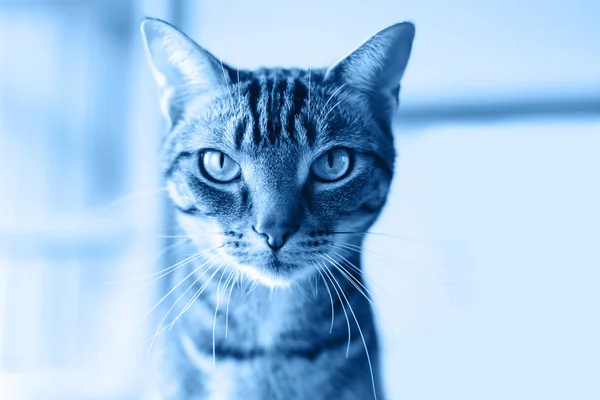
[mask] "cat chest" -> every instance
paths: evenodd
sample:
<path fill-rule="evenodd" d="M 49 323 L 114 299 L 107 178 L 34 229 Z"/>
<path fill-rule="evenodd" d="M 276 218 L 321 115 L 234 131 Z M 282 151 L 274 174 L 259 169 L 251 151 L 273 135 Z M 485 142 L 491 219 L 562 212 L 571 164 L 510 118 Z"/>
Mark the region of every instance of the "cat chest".
<path fill-rule="evenodd" d="M 202 386 L 203 391 L 209 400 L 256 399 L 283 399 L 306 398 L 315 399 L 314 394 L 320 388 L 321 392 L 327 385 L 327 371 L 331 365 L 327 361 L 326 357 L 311 360 L 302 358 L 290 358 L 273 356 L 259 357 L 244 360 L 226 359 L 216 359 L 214 363 L 212 355 L 200 352 L 191 339 L 187 335 L 182 335 L 182 347 L 188 362 L 187 368 L 196 370 L 200 378 L 196 384 Z"/>

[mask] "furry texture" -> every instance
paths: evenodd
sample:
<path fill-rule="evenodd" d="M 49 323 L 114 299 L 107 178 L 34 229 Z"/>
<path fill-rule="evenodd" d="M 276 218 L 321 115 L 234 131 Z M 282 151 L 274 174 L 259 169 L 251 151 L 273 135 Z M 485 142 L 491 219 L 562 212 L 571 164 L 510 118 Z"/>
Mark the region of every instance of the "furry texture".
<path fill-rule="evenodd" d="M 411 23 L 396 24 L 374 35 L 332 68 L 314 70 L 284 69 L 238 70 L 223 64 L 171 25 L 150 18 L 141 24 L 149 56 L 162 97 L 161 106 L 169 125 L 163 148 L 165 177 L 179 226 L 190 240 L 187 249 L 177 251 L 180 259 L 186 259 L 168 270 L 169 305 L 158 327 L 158 399 L 363 399 L 384 397 L 379 376 L 378 345 L 369 292 L 362 280 L 360 265 L 362 239 L 383 208 L 393 173 L 395 155 L 390 117 L 397 103 L 399 84 L 408 60 L 415 30 Z M 202 158 L 208 151 L 226 158 L 240 168 L 237 178 L 223 183 L 211 177 Z M 344 161 L 345 174 L 330 180 L 317 179 L 314 166 L 318 160 L 333 171 Z"/>

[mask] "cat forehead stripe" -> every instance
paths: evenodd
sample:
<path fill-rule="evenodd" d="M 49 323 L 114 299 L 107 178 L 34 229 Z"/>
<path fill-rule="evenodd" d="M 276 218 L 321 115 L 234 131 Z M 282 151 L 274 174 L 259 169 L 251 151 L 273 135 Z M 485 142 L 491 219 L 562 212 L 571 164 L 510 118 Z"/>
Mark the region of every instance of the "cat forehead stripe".
<path fill-rule="evenodd" d="M 269 145 L 284 141 L 303 142 L 312 145 L 315 139 L 315 133 L 310 116 L 302 114 L 307 110 L 308 100 L 308 81 L 307 73 L 301 74 L 282 70 L 277 72 L 269 71 L 250 74 L 248 82 L 239 82 L 239 89 L 245 111 L 244 119 L 239 123 L 245 125 L 236 127 L 234 134 L 234 142 L 237 150 L 244 144 L 252 146 Z"/>

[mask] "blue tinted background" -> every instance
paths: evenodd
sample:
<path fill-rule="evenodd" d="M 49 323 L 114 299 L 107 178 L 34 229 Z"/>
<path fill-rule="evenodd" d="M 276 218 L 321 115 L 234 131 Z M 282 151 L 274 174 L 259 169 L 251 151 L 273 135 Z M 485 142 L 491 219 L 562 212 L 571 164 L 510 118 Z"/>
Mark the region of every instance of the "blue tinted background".
<path fill-rule="evenodd" d="M 377 30 L 400 20 L 412 20 L 418 26 L 413 55 L 403 83 L 402 107 L 397 119 L 398 169 L 387 208 L 373 231 L 386 234 L 368 237 L 365 255 L 366 272 L 378 301 L 389 399 L 600 399 L 600 331 L 598 283 L 600 279 L 600 49 L 600 3 L 591 0 L 413 1 L 243 1 L 0 0 L 0 399 L 137 399 L 153 321 L 141 318 L 152 306 L 155 287 L 129 281 L 156 270 L 167 231 L 163 224 L 161 184 L 157 158 L 161 124 L 155 87 L 144 58 L 138 27 L 142 16 L 154 16 L 173 22 L 226 62 L 244 67 L 273 65 L 313 67 L 331 64 Z"/>

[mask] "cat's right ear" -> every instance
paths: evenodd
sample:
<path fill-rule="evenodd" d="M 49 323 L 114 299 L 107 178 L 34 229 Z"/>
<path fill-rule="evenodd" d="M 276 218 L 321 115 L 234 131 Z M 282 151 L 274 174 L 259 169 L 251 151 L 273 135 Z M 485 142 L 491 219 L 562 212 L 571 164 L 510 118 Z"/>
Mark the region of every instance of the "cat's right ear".
<path fill-rule="evenodd" d="M 191 96 L 202 94 L 208 94 L 221 87 L 226 87 L 230 81 L 229 69 L 211 54 L 169 23 L 157 19 L 147 18 L 141 24 L 141 30 L 154 77 L 161 93 L 161 109 L 170 127 L 174 126 L 183 116 L 187 102 Z"/>
<path fill-rule="evenodd" d="M 415 26 L 409 22 L 395 24 L 384 29 L 373 35 L 326 72 L 325 82 L 338 86 L 347 85 L 367 95 L 374 105 L 373 110 L 386 120 L 390 120 L 396 107 L 399 103 L 399 97 L 400 83 L 407 65 L 411 52 L 413 40 L 415 35 Z"/>

